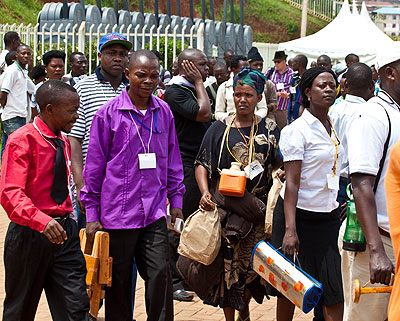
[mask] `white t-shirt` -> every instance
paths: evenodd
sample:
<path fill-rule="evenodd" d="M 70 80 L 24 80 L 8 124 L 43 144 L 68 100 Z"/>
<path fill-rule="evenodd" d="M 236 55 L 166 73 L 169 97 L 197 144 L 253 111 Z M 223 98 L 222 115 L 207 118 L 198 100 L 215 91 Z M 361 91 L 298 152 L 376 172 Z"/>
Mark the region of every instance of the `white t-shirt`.
<path fill-rule="evenodd" d="M 335 156 L 336 150 L 334 142 L 337 142 L 333 130 L 330 137 L 323 124 L 306 109 L 305 109 L 302 115 L 292 123 L 282 129 L 279 146 L 284 162 L 302 160 L 297 207 L 306 210 L 316 212 L 330 212 L 338 207 L 338 203 L 336 200 L 338 190 L 328 189 L 327 175 L 333 175 L 333 169 L 335 162 Z M 338 148 L 337 171 L 338 176 L 344 152 L 343 147 L 339 144 Z M 285 183 L 280 194 L 283 199 L 284 197 L 286 183 Z"/>
<path fill-rule="evenodd" d="M 16 117 L 20 117 L 27 118 L 27 105 L 28 83 L 28 74 L 27 70 L 22 68 L 16 61 L 13 64 L 6 68 L 3 79 L 1 87 L 1 91 L 6 92 L 7 94 L 7 101 L 4 107 L 2 115 L 2 121 L 4 121 Z"/>
<path fill-rule="evenodd" d="M 375 196 L 377 211 L 378 226 L 389 233 L 389 223 L 387 215 L 386 198 L 384 180 L 388 166 L 390 153 L 391 149 L 400 138 L 400 106 L 394 102 L 390 96 L 381 90 L 376 97 L 371 98 L 363 107 L 357 117 L 353 122 L 348 135 L 349 164 L 350 174 L 358 173 L 376 176 L 379 170 L 379 165 L 383 155 L 384 145 L 388 136 L 389 124 L 387 116 L 383 108 L 387 110 L 391 123 L 391 135 L 385 160 Z"/>
<path fill-rule="evenodd" d="M 361 97 L 356 96 L 347 94 L 345 99 L 338 103 L 332 106 L 328 114 L 331 119 L 334 129 L 344 149 L 344 153 L 340 175 L 342 177 L 348 177 L 348 170 L 349 172 L 348 163 L 348 141 L 347 136 L 349 132 L 349 129 L 354 119 L 357 118 L 359 113 L 366 101 Z"/>
<path fill-rule="evenodd" d="M 216 82 L 216 80 L 215 76 L 208 76 L 206 80 L 205 79 L 204 84 L 205 88 L 206 88 L 210 85 Z"/>

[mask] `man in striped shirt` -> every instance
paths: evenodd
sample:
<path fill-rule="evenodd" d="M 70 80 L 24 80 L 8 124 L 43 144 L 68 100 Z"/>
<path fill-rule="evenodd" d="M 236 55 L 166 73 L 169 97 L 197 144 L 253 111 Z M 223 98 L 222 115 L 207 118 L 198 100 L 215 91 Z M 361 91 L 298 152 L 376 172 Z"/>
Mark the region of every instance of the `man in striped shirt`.
<path fill-rule="evenodd" d="M 86 157 L 92 121 L 94 115 L 99 109 L 103 105 L 113 98 L 120 94 L 129 82 L 124 73 L 129 61 L 128 56 L 128 52 L 132 47 L 132 43 L 127 40 L 125 36 L 116 33 L 104 35 L 99 44 L 99 54 L 100 65 L 93 74 L 80 81 L 74 86 L 80 98 L 79 118 L 70 132 L 69 137 L 71 144 L 71 154 L 72 170 L 77 192 L 77 198 L 79 209 L 82 213 L 86 212 L 79 199 L 79 192 L 83 188 L 84 184 L 82 173 L 84 164 Z M 78 225 L 80 228 L 85 226 L 86 221 L 85 216 L 78 213 Z"/>
<path fill-rule="evenodd" d="M 287 56 L 284 51 L 276 51 L 273 59 L 274 67 L 270 68 L 266 71 L 265 76 L 274 83 L 277 96 L 277 110 L 274 111 L 275 118 L 277 123 L 280 128 L 283 128 L 286 124 L 290 93 L 290 88 L 292 80 L 294 73 L 292 69 L 287 65 Z"/>

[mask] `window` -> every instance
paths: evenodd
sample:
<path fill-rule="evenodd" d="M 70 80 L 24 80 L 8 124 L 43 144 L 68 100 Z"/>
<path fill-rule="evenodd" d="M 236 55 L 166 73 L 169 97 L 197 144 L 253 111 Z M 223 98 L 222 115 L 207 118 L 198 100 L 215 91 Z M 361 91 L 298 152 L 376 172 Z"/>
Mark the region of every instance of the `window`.
<path fill-rule="evenodd" d="M 395 33 L 393 32 L 392 31 L 391 36 L 395 36 Z"/>
<path fill-rule="evenodd" d="M 395 29 L 396 29 L 396 24 L 392 24 L 392 28 Z"/>
<path fill-rule="evenodd" d="M 397 16 L 395 15 L 393 15 L 393 20 L 396 20 Z"/>
<path fill-rule="evenodd" d="M 385 29 L 387 25 L 385 24 L 387 23 L 384 23 L 384 27 Z"/>

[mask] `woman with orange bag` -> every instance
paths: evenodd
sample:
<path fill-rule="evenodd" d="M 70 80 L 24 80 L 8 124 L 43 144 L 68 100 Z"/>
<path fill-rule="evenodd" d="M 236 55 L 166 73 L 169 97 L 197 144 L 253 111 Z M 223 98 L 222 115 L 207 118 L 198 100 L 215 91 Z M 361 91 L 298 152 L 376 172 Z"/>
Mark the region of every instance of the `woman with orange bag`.
<path fill-rule="evenodd" d="M 233 321 L 235 310 L 239 310 L 238 320 L 246 321 L 250 320 L 249 311 L 249 303 L 252 297 L 261 304 L 265 293 L 265 283 L 249 266 L 253 248 L 259 241 L 267 239 L 264 230 L 265 208 L 268 192 L 272 185 L 272 170 L 278 168 L 282 164 L 278 152 L 279 128 L 273 120 L 256 116 L 254 112 L 257 103 L 261 100 L 264 88 L 265 77 L 257 70 L 248 67 L 242 69 L 234 79 L 234 99 L 236 112 L 222 121 L 216 121 L 208 130 L 203 140 L 196 162 L 196 179 L 202 194 L 200 207 L 205 210 L 213 210 L 216 202 L 220 214 L 223 228 L 221 250 L 225 261 L 219 282 L 215 285 L 204 303 L 223 308 L 226 321 Z M 247 179 L 243 185 L 245 192 L 243 197 L 228 196 L 224 180 L 219 185 L 221 169 L 223 175 L 234 161 L 240 169 L 245 171 Z M 242 188 L 237 186 L 237 191 Z"/>

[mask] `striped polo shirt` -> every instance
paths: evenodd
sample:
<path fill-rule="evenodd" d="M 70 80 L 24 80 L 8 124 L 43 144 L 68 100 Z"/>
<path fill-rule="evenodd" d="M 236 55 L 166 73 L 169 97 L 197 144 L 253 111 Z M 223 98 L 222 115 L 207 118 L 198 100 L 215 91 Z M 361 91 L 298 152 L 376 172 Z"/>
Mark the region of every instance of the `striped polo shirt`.
<path fill-rule="evenodd" d="M 122 81 L 117 90 L 115 90 L 110 83 L 103 76 L 100 72 L 100 67 L 97 67 L 94 73 L 78 82 L 74 86 L 80 98 L 80 107 L 78 111 L 79 118 L 74 125 L 69 135 L 78 138 L 82 139 L 82 151 L 83 161 L 85 162 L 87 153 L 90 134 L 90 129 L 94 115 L 100 108 L 102 106 L 110 100 L 122 93 L 123 89 L 130 83 L 123 72 Z"/>
<path fill-rule="evenodd" d="M 277 84 L 279 83 L 283 83 L 284 87 L 284 92 L 285 91 L 290 94 L 290 88 L 294 72 L 291 68 L 287 66 L 286 71 L 282 74 L 280 74 L 275 67 L 272 73 L 268 79 L 270 80 L 274 83 L 276 92 L 281 91 L 282 91 L 277 89 Z M 289 98 L 285 98 L 283 97 L 277 96 L 277 109 L 280 110 L 287 110 L 288 108 L 289 102 Z M 265 75 L 267 76 L 270 72 L 271 68 L 270 68 L 266 71 Z"/>

